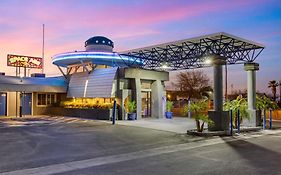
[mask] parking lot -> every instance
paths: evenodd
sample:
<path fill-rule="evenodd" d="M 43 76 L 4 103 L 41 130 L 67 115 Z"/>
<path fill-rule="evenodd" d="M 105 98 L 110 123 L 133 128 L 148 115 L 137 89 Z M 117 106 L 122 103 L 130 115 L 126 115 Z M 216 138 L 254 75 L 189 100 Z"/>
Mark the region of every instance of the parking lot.
<path fill-rule="evenodd" d="M 185 174 L 189 172 L 188 174 L 261 174 L 267 173 L 272 174 L 277 174 L 281 171 L 280 167 L 281 155 L 280 145 L 281 131 L 277 130 L 258 133 L 247 134 L 233 137 L 211 137 L 207 138 L 201 137 L 195 137 L 172 132 L 133 126 L 113 125 L 109 122 L 63 117 L 38 116 L 38 117 L 23 118 L 17 119 L 2 119 L 0 130 L 0 174 L 7 175 L 36 174 L 108 174 Z"/>

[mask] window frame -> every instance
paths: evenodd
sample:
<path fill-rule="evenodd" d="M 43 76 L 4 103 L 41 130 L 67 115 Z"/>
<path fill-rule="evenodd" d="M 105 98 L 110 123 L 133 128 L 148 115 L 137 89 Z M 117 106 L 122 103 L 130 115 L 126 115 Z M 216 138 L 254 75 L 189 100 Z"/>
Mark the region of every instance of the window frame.
<path fill-rule="evenodd" d="M 37 93 L 36 100 L 36 106 L 39 107 L 45 107 L 50 106 L 57 102 L 57 94 L 53 93 Z M 45 97 L 45 102 L 42 104 L 38 104 L 40 100 L 39 101 L 39 97 L 40 95 L 44 95 Z M 54 98 L 53 100 L 51 99 Z M 43 100 L 42 101 L 43 103 Z"/>

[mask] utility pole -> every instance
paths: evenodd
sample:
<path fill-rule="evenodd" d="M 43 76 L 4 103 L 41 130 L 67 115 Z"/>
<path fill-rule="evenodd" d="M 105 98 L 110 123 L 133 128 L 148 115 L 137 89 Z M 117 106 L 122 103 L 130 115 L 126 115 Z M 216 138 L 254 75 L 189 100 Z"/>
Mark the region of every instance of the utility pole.
<path fill-rule="evenodd" d="M 42 40 L 43 38 L 42 43 L 42 72 L 40 73 L 44 73 L 44 57 L 45 43 L 45 24 L 43 24 L 43 36 Z"/>
<path fill-rule="evenodd" d="M 279 80 L 279 102 L 281 105 L 281 80 Z"/>

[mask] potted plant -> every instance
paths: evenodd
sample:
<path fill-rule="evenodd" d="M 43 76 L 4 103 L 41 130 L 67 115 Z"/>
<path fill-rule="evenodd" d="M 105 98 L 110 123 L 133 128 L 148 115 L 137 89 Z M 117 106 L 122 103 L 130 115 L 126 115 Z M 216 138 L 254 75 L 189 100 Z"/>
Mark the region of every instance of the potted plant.
<path fill-rule="evenodd" d="M 136 108 L 136 102 L 134 101 L 128 101 L 127 105 L 128 113 L 128 120 L 136 120 L 137 119 Z"/>
<path fill-rule="evenodd" d="M 213 121 L 212 120 L 208 118 L 208 116 L 206 112 L 208 109 L 208 101 L 206 100 L 199 100 L 201 101 L 193 102 L 189 105 L 191 106 L 185 105 L 184 110 L 185 113 L 188 113 L 188 111 L 191 111 L 192 113 L 193 118 L 195 119 L 197 132 L 203 133 L 205 123 L 208 123 L 208 125 L 212 125 L 213 123 Z"/>
<path fill-rule="evenodd" d="M 167 101 L 166 104 L 166 110 L 165 115 L 167 119 L 172 119 L 173 115 L 173 111 L 172 113 L 171 111 L 173 107 L 173 102 L 171 101 Z"/>

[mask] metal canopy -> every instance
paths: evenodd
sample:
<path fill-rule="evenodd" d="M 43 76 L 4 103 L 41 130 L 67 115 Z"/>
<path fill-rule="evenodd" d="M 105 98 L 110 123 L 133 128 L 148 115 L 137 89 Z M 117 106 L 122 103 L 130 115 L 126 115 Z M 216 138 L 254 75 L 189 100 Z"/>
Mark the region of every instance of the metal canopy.
<path fill-rule="evenodd" d="M 255 42 L 251 41 L 241 38 L 223 32 L 178 41 L 161 44 L 122 52 L 123 55 L 127 55 L 134 56 L 139 61 L 143 61 L 144 65 L 143 64 L 142 68 L 149 69 L 160 69 L 164 67 L 171 70 L 190 69 L 210 66 L 210 64 L 206 64 L 206 60 L 208 59 L 208 56 L 215 55 L 219 55 L 227 59 L 226 60 L 227 64 L 236 64 L 249 62 L 253 62 L 263 50 L 264 46 Z"/>

